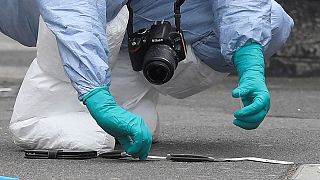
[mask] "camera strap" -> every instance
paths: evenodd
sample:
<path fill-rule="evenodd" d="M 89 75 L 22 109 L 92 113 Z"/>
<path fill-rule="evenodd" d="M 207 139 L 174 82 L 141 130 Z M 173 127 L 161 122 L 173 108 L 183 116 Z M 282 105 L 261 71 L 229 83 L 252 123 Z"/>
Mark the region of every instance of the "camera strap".
<path fill-rule="evenodd" d="M 131 0 L 128 0 L 126 6 L 127 4 L 127 6 L 129 13 L 129 17 L 127 27 L 127 33 L 129 38 L 132 37 L 133 31 L 133 10 L 130 4 L 131 4 Z"/>
<path fill-rule="evenodd" d="M 181 28 L 181 13 L 180 8 L 182 4 L 183 4 L 185 0 L 176 0 L 176 2 L 174 4 L 174 12 L 175 22 L 176 30 L 181 33 L 182 33 Z"/>
<path fill-rule="evenodd" d="M 180 9 L 181 5 L 186 1 L 184 0 L 176 0 L 176 2 L 174 4 L 174 14 L 176 30 L 181 33 L 182 33 L 181 28 L 181 13 Z M 128 0 L 126 4 L 129 12 L 129 18 L 127 26 L 127 33 L 129 38 L 132 37 L 133 31 L 133 10 L 130 4 L 131 4 L 131 0 Z"/>

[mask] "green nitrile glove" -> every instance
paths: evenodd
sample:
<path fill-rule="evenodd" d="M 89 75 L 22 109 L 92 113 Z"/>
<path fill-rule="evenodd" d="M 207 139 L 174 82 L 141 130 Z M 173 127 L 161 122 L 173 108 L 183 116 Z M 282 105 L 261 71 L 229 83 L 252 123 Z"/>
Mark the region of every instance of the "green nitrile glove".
<path fill-rule="evenodd" d="M 242 47 L 235 53 L 234 58 L 234 63 L 236 67 L 239 77 L 239 86 L 233 90 L 232 95 L 235 99 L 241 97 L 244 107 L 234 113 L 235 119 L 233 123 L 241 128 L 249 130 L 257 128 L 264 119 L 268 112 L 270 108 L 270 95 L 265 82 L 265 73 L 264 58 L 263 53 L 262 46 L 256 43 L 252 43 L 246 45 Z"/>
<path fill-rule="evenodd" d="M 104 86 L 93 90 L 84 96 L 83 101 L 86 105 L 89 111 L 92 116 L 97 122 L 100 127 L 109 134 L 116 138 L 122 146 L 127 153 L 131 155 L 135 158 L 139 158 L 141 160 L 145 160 L 150 150 L 152 139 L 151 133 L 148 127 L 142 118 L 118 106 L 109 91 L 109 88 Z"/>

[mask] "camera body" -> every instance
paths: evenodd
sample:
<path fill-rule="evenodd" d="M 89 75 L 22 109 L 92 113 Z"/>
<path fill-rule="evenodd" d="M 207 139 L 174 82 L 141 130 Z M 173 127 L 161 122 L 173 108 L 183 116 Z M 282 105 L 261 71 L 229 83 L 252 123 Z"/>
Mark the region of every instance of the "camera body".
<path fill-rule="evenodd" d="M 176 30 L 176 28 L 171 26 L 170 22 L 166 21 L 156 21 L 151 27 L 150 29 L 141 29 L 130 36 L 128 42 L 128 49 L 132 67 L 134 71 L 142 71 L 147 80 L 153 84 L 159 85 L 167 82 L 173 77 L 174 71 L 177 67 L 179 62 L 186 58 L 186 48 L 184 38 L 182 33 Z"/>

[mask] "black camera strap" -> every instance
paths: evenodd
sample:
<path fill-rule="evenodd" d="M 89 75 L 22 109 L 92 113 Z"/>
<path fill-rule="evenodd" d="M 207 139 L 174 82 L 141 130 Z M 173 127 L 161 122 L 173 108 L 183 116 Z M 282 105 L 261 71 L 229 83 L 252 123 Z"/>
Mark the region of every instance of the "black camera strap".
<path fill-rule="evenodd" d="M 131 6 L 130 7 L 131 1 L 132 0 L 128 0 L 126 6 L 127 4 L 127 6 L 129 13 L 129 17 L 127 27 L 127 33 L 129 38 L 132 37 L 133 31 L 133 10 Z"/>
<path fill-rule="evenodd" d="M 180 8 L 182 4 L 183 4 L 185 0 L 176 0 L 176 2 L 174 4 L 174 12 L 175 22 L 176 30 L 181 33 L 182 32 L 181 29 L 181 13 Z"/>
<path fill-rule="evenodd" d="M 176 0 L 176 2 L 174 4 L 174 12 L 175 22 L 176 30 L 181 33 L 181 13 L 180 9 L 181 5 L 186 1 L 184 0 Z M 132 37 L 133 31 L 133 10 L 130 4 L 131 4 L 131 0 L 128 0 L 126 4 L 129 12 L 129 18 L 127 26 L 127 33 L 129 38 Z"/>

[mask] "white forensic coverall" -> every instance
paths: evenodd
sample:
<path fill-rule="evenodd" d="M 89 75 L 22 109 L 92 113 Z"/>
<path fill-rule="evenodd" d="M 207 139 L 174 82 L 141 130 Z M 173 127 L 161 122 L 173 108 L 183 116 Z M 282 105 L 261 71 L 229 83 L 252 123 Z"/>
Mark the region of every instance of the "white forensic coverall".
<path fill-rule="evenodd" d="M 157 140 L 159 133 L 159 118 L 156 109 L 159 92 L 177 98 L 184 98 L 202 91 L 221 81 L 227 74 L 233 70 L 231 55 L 249 39 L 253 39 L 263 45 L 265 53 L 265 57 L 269 57 L 285 43 L 292 29 L 293 21 L 274 0 L 260 0 L 256 1 L 242 0 L 238 4 L 244 3 L 242 7 L 253 7 L 247 9 L 247 16 L 254 19 L 242 19 L 234 12 L 241 11 L 235 7 L 230 9 L 219 7 L 220 0 L 205 1 L 199 0 L 185 2 L 182 6 L 182 26 L 188 47 L 187 58 L 179 64 L 172 79 L 168 83 L 158 86 L 152 85 L 138 72 L 133 72 L 125 47 L 120 53 L 121 58 L 117 58 L 121 43 L 125 33 L 128 17 L 128 12 L 125 6 L 126 1 L 106 1 L 107 7 L 97 6 L 107 12 L 106 26 L 97 24 L 92 27 L 96 32 L 98 38 L 93 40 L 85 33 L 75 36 L 67 36 L 74 31 L 60 31 L 56 21 L 49 18 L 55 17 L 54 9 L 49 10 L 45 23 L 40 17 L 37 45 L 38 56 L 31 65 L 26 75 L 18 95 L 10 124 L 11 129 L 16 144 L 24 148 L 33 149 L 50 149 L 95 150 L 103 152 L 114 148 L 114 139 L 98 126 L 80 101 L 83 95 L 94 88 L 103 85 L 110 85 L 112 72 L 111 92 L 120 106 L 142 117 L 148 125 L 153 135 L 153 139 Z M 158 1 L 133 0 L 132 5 L 134 12 L 134 24 L 135 30 L 145 27 L 149 28 L 153 21 L 165 19 L 173 22 L 173 4 L 172 0 Z M 81 64 L 84 60 L 93 64 L 93 69 L 87 69 Z M 67 18 L 58 20 L 62 23 L 68 24 L 67 20 L 74 21 L 70 15 L 71 20 Z M 101 32 L 105 26 L 107 37 L 102 37 Z M 90 61 L 90 58 L 105 59 L 101 61 Z M 232 29 L 225 22 L 234 22 Z M 224 4 L 231 0 L 223 0 Z M 105 14 L 97 14 L 103 18 Z M 90 13 L 84 8 L 84 13 Z M 77 10 L 82 10 L 80 5 Z M 81 27 L 80 21 L 77 27 Z M 77 43 L 77 37 L 81 43 Z M 72 61 L 76 58 L 80 61 Z"/>

